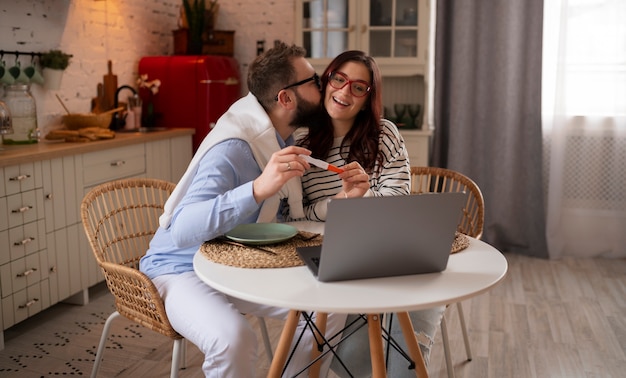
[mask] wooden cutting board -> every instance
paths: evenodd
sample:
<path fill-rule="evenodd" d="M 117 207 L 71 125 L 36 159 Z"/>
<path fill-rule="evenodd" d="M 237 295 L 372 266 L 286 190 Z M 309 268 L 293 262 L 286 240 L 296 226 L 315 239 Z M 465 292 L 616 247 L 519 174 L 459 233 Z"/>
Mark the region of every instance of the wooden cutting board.
<path fill-rule="evenodd" d="M 98 83 L 97 86 L 97 95 L 96 97 L 92 99 L 91 109 L 92 113 L 98 114 L 102 112 L 103 104 L 104 91 L 102 83 Z"/>
<path fill-rule="evenodd" d="M 114 108 L 115 97 L 115 93 L 118 87 L 117 80 L 117 75 L 114 75 L 112 71 L 112 62 L 110 59 L 108 62 L 108 72 L 104 75 L 103 80 L 103 98 L 101 111 L 106 111 Z"/>

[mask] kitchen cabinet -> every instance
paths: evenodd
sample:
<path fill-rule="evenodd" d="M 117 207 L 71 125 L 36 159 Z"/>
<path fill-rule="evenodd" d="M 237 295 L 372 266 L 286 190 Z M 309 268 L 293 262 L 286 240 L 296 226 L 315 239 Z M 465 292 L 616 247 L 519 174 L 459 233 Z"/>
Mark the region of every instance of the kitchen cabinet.
<path fill-rule="evenodd" d="M 295 9 L 296 43 L 307 49 L 309 59 L 318 72 L 322 72 L 331 60 L 342 51 L 354 49 L 365 51 L 375 59 L 379 65 L 383 76 L 403 76 L 424 75 L 426 71 L 429 39 L 429 0 L 297 0 Z"/>
<path fill-rule="evenodd" d="M 432 0 L 297 0 L 295 10 L 296 42 L 307 49 L 308 59 L 320 75 L 333 58 L 342 52 L 351 49 L 356 49 L 364 51 L 373 57 L 380 68 L 383 79 L 383 106 L 392 112 L 396 104 L 420 104 L 422 111 L 417 129 L 429 130 L 429 78 L 431 74 L 429 70 L 429 47 L 431 34 Z M 389 119 L 395 121 L 395 113 L 387 114 Z"/>
<path fill-rule="evenodd" d="M 429 160 L 429 152 L 430 140 L 433 133 L 429 130 L 402 130 L 401 128 L 400 132 L 405 142 L 405 145 L 408 151 L 411 166 L 428 166 Z"/>
<path fill-rule="evenodd" d="M 191 159 L 188 137 L 169 138 L 153 142 L 145 145 L 146 162 L 150 162 L 146 166 L 146 177 L 162 179 L 173 182 L 178 182 L 185 171 Z M 169 153 L 163 153 L 163 151 L 169 151 Z"/>
<path fill-rule="evenodd" d="M 0 240 L 0 313 L 3 330 L 34 315 L 51 305 L 47 294 L 48 286 L 47 262 L 42 171 L 40 162 L 29 162 L 0 169 Z M 0 347 L 4 339 L 0 336 Z"/>
<path fill-rule="evenodd" d="M 154 142 L 126 146 L 86 153 L 75 157 L 77 172 L 76 190 L 81 199 L 94 187 L 102 183 L 124 178 L 143 177 L 147 174 L 148 166 L 159 163 L 152 161 L 148 162 L 145 150 L 154 144 L 158 144 L 160 154 L 166 159 L 172 155 L 169 144 L 156 141 Z M 87 250 L 89 258 L 80 259 L 76 271 L 81 273 L 76 275 L 71 279 L 66 279 L 58 289 L 65 290 L 70 287 L 70 292 L 64 292 L 65 297 L 78 293 L 70 299 L 73 303 L 81 304 L 87 300 L 87 291 L 80 288 L 90 287 L 104 279 L 100 269 L 91 253 L 91 248 L 83 231 L 82 220 L 78 219 L 78 229 L 68 228 L 62 233 L 56 235 L 56 239 L 61 241 L 61 245 L 65 244 L 66 239 L 78 244 L 73 248 L 59 248 L 56 253 L 65 253 L 65 251 L 79 251 L 84 254 Z M 157 177 L 162 179 L 171 180 L 170 175 Z M 65 256 L 70 260 L 77 256 Z M 76 282 L 80 283 L 80 287 L 75 286 Z M 72 236 L 76 230 L 76 237 Z"/>
<path fill-rule="evenodd" d="M 132 177 L 151 177 L 175 182 L 179 180 L 192 157 L 192 136 L 194 131 L 188 128 L 144 134 L 121 134 L 109 141 L 75 144 L 66 143 L 23 146 L 7 146 L 0 159 L 0 323 L 2 331 L 61 301 L 78 304 L 88 303 L 88 288 L 104 280 L 85 236 L 80 215 L 80 204 L 85 194 L 96 185 L 113 180 Z M 0 351 L 3 346 L 3 335 L 0 331 Z"/>

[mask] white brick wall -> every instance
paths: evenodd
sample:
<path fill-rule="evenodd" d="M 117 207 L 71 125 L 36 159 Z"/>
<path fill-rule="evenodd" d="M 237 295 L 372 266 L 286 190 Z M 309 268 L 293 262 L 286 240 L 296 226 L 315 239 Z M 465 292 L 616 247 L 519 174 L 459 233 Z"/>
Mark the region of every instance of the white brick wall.
<path fill-rule="evenodd" d="M 0 0 L 0 49 L 6 51 L 39 52 L 54 48 L 59 48 L 73 55 L 70 65 L 64 74 L 61 90 L 48 92 L 36 85 L 32 86 L 31 91 L 37 102 L 38 123 L 43 133 L 59 126 L 63 110 L 55 97 L 56 93 L 62 98 L 72 112 L 88 112 L 98 84 L 107 70 L 107 60 L 113 60 L 113 73 L 118 76 L 118 85 L 135 85 L 138 61 L 144 55 L 172 55 L 172 30 L 176 29 L 181 0 L 30 0 L 18 1 Z M 294 0 L 276 0 L 264 2 L 256 0 L 220 0 L 220 8 L 215 29 L 235 31 L 235 58 L 239 61 L 244 85 L 248 64 L 256 54 L 256 40 L 264 40 L 268 49 L 276 38 L 292 44 L 294 37 Z M 14 55 L 5 55 L 3 59 L 9 67 L 16 61 Z M 20 61 L 23 67 L 30 61 L 30 57 L 21 57 Z"/>
<path fill-rule="evenodd" d="M 222 0 L 221 4 L 216 28 L 223 30 L 235 30 L 235 56 L 239 60 L 244 85 L 247 72 L 247 65 L 256 57 L 256 40 L 265 40 L 265 49 L 271 48 L 274 40 L 279 39 L 291 44 L 295 38 L 294 14 L 295 6 L 295 0 L 275 0 L 271 1 L 243 0 L 226 1 Z"/>

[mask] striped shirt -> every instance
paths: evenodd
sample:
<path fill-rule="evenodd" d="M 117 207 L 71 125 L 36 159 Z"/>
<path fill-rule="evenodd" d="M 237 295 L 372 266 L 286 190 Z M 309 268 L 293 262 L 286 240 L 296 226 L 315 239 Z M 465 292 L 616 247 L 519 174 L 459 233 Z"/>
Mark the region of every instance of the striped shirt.
<path fill-rule="evenodd" d="M 370 176 L 370 188 L 364 196 L 381 196 L 404 195 L 410 193 L 410 163 L 404 141 L 395 124 L 384 119 L 380 121 L 382 126 L 379 142 L 379 154 L 383 155 L 382 168 L 380 163 L 377 159 L 373 172 Z M 342 190 L 342 182 L 336 173 L 311 166 L 311 169 L 307 170 L 302 178 L 302 183 L 306 220 L 326 221 L 327 204 L 330 199 Z M 334 138 L 333 145 L 326 160 L 329 163 L 340 167 L 347 164 L 340 154 L 340 148 L 343 137 Z"/>

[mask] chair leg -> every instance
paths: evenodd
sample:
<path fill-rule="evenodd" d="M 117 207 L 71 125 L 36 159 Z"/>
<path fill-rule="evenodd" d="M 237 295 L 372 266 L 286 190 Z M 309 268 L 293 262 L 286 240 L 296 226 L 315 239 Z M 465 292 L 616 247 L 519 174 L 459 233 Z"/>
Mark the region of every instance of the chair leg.
<path fill-rule="evenodd" d="M 106 340 L 108 336 L 110 328 L 112 324 L 113 320 L 120 316 L 119 311 L 114 311 L 116 312 L 111 313 L 107 319 L 103 328 L 96 355 L 93 367 L 92 369 L 91 378 L 96 378 L 102 360 L 105 347 Z"/>
<path fill-rule="evenodd" d="M 272 347 L 269 337 L 269 335 L 265 321 L 263 317 L 257 317 L 258 322 L 261 332 L 266 352 L 266 354 L 271 365 L 271 363 L 273 358 L 273 354 Z"/>
<path fill-rule="evenodd" d="M 185 339 L 176 339 L 173 344 L 172 359 L 170 377 L 173 378 L 177 378 L 180 367 L 182 357 L 184 359 L 185 352 L 184 354 L 185 345 L 183 344 Z"/>
<path fill-rule="evenodd" d="M 443 345 L 444 347 L 444 353 L 448 375 L 449 378 L 454 378 L 455 376 L 454 368 L 452 363 L 451 354 L 449 343 L 447 327 L 445 317 L 445 313 L 442 317 L 440 326 L 441 328 Z"/>
<path fill-rule="evenodd" d="M 470 344 L 468 335 L 466 325 L 464 314 L 461 302 L 457 302 L 457 308 L 461 327 L 464 340 L 465 347 L 467 356 L 467 360 L 470 361 L 472 360 L 472 356 Z"/>
<path fill-rule="evenodd" d="M 180 365 L 180 369 L 186 369 L 186 362 L 187 344 L 188 346 L 187 340 L 183 338 L 182 341 L 182 348 L 180 348 L 180 357 L 181 361 Z"/>

